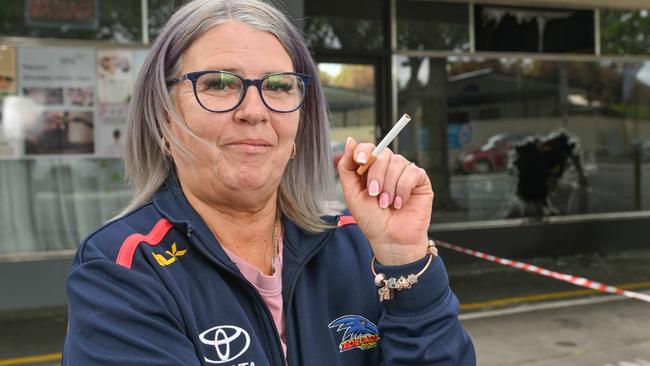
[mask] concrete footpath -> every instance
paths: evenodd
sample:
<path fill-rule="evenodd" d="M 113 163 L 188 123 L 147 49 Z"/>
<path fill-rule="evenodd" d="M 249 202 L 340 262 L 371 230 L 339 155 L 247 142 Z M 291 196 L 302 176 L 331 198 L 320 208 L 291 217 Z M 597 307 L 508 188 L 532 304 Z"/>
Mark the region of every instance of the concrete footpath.
<path fill-rule="evenodd" d="M 477 352 L 478 364 L 482 366 L 555 366 L 559 365 L 578 366 L 650 366 L 650 304 L 635 300 L 617 300 L 592 303 L 593 299 L 556 302 L 553 307 L 531 306 L 519 313 L 512 313 L 512 309 L 486 313 L 483 318 L 480 313 L 470 314 L 479 318 L 462 320 L 464 325 L 474 341 Z"/>
<path fill-rule="evenodd" d="M 461 320 L 473 339 L 477 352 L 479 366 L 650 366 L 650 303 L 617 296 L 605 295 L 560 281 L 478 259 L 473 259 L 461 266 L 449 265 L 448 270 L 452 287 L 461 300 Z M 523 261 L 551 270 L 574 275 L 648 294 L 650 287 L 650 250 L 623 251 L 606 257 L 595 254 L 556 258 L 536 258 Z"/>

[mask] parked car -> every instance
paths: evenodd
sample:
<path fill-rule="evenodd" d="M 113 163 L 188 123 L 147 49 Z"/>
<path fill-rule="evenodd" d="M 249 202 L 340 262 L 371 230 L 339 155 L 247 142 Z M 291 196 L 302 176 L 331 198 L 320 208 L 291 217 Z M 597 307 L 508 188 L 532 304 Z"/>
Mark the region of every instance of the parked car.
<path fill-rule="evenodd" d="M 508 165 L 508 155 L 513 146 L 524 139 L 527 136 L 523 134 L 507 133 L 501 133 L 491 137 L 480 147 L 471 151 L 463 152 L 458 156 L 456 163 L 456 169 L 460 172 L 465 174 L 480 173 L 486 173 L 505 170 Z"/>

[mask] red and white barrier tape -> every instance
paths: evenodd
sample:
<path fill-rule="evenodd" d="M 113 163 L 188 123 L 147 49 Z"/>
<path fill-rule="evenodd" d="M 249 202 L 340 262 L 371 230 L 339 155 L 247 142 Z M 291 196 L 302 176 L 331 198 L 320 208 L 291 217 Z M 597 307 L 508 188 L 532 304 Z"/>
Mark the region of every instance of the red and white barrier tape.
<path fill-rule="evenodd" d="M 584 278 L 548 270 L 537 266 L 513 260 L 502 258 L 462 247 L 437 240 L 435 240 L 436 246 L 447 248 L 452 250 L 470 255 L 479 258 L 518 269 L 523 270 L 559 280 L 573 284 L 602 292 L 625 296 L 650 303 L 650 295 L 626 290 L 594 281 Z"/>

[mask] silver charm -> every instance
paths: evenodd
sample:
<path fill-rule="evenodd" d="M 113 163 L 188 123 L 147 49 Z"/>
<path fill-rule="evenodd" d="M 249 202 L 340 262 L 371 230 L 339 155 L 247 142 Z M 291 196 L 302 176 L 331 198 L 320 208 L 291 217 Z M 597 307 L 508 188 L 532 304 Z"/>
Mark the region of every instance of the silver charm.
<path fill-rule="evenodd" d="M 411 287 L 410 281 L 406 278 L 402 276 L 401 276 L 397 281 L 395 288 L 401 291 L 401 290 L 410 289 Z"/>
<path fill-rule="evenodd" d="M 393 298 L 393 291 L 390 289 L 385 285 L 383 287 L 379 288 L 378 292 L 380 301 L 381 302 L 385 300 L 389 300 Z"/>

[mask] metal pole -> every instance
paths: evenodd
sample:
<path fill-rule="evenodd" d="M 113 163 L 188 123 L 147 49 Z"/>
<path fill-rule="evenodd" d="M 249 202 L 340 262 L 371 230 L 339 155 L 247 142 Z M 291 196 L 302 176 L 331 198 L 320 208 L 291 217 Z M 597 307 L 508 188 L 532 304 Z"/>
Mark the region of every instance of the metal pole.
<path fill-rule="evenodd" d="M 390 34 L 390 64 L 391 90 L 392 116 L 390 120 L 390 125 L 388 128 L 392 127 L 392 121 L 397 121 L 398 109 L 398 79 L 396 58 L 395 53 L 397 50 L 397 29 L 396 0 L 390 0 L 389 4 Z M 393 149 L 397 152 L 399 152 L 399 137 L 393 141 Z"/>
<path fill-rule="evenodd" d="M 469 52 L 471 53 L 475 53 L 476 51 L 475 26 L 476 28 L 475 19 L 475 5 L 473 1 L 469 3 L 468 4 L 469 9 L 468 13 L 469 19 L 468 18 L 469 30 L 469 39 L 470 47 Z"/>
<path fill-rule="evenodd" d="M 641 172 L 642 146 L 641 141 L 634 146 L 633 157 L 634 161 L 634 174 L 635 210 L 642 210 L 642 199 Z"/>
<path fill-rule="evenodd" d="M 149 44 L 150 38 L 149 40 L 148 17 L 148 0 L 141 0 L 141 11 L 142 19 L 141 17 L 142 29 L 142 42 L 145 44 Z"/>

